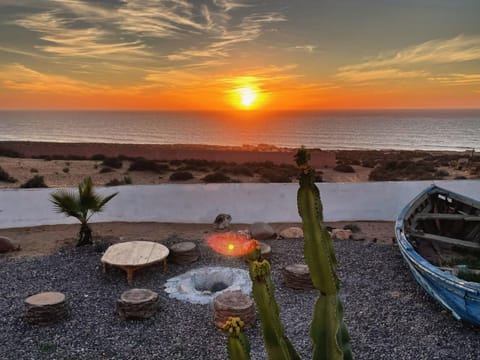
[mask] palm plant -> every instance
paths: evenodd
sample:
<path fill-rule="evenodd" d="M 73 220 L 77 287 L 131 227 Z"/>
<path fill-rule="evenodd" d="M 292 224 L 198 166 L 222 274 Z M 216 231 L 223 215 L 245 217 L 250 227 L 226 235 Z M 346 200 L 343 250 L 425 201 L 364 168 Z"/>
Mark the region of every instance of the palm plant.
<path fill-rule="evenodd" d="M 77 218 L 81 224 L 77 246 L 92 244 L 92 232 L 88 222 L 93 214 L 102 211 L 106 203 L 119 193 L 118 192 L 104 197 L 95 192 L 91 177 L 87 177 L 78 185 L 78 194 L 70 191 L 60 190 L 52 194 L 50 200 L 54 205 L 56 211 L 69 217 L 71 216 Z"/>

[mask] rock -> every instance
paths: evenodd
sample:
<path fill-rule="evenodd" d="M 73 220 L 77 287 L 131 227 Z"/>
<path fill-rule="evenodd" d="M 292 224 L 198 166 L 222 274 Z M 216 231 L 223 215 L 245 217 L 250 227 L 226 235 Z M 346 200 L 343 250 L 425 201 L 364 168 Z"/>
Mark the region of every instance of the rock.
<path fill-rule="evenodd" d="M 237 233 L 238 234 L 243 236 L 249 239 L 251 238 L 251 235 L 249 230 L 247 229 L 243 229 L 245 230 L 238 230 Z"/>
<path fill-rule="evenodd" d="M 299 227 L 290 227 L 285 229 L 280 232 L 279 236 L 281 239 L 298 238 L 302 238 L 303 236 L 303 230 Z"/>
<path fill-rule="evenodd" d="M 253 300 L 247 295 L 238 290 L 234 291 L 227 291 L 216 297 L 214 301 L 214 324 L 221 329 L 229 317 L 240 317 L 247 328 L 254 324 L 256 317 L 255 308 Z"/>
<path fill-rule="evenodd" d="M 271 225 L 268 224 L 263 222 L 256 222 L 250 225 L 250 233 L 252 238 L 258 240 L 263 240 L 270 239 L 274 238 L 276 234 L 274 230 Z"/>
<path fill-rule="evenodd" d="M 333 229 L 332 232 L 332 237 L 333 239 L 342 240 L 346 240 L 350 239 L 352 235 L 352 231 L 351 230 L 339 229 Z"/>
<path fill-rule="evenodd" d="M 129 318 L 144 319 L 149 318 L 154 315 L 158 307 L 157 299 L 158 301 L 158 294 L 148 289 L 131 289 L 126 291 L 125 291 L 117 302 L 117 311 L 121 319 L 131 319 Z"/>
<path fill-rule="evenodd" d="M 216 230 L 221 230 L 228 229 L 232 219 L 231 215 L 227 214 L 220 214 L 215 218 L 214 225 Z"/>
<path fill-rule="evenodd" d="M 20 246 L 15 246 L 9 238 L 5 237 L 0 237 L 0 253 L 4 253 L 12 251 L 16 251 L 20 250 Z"/>

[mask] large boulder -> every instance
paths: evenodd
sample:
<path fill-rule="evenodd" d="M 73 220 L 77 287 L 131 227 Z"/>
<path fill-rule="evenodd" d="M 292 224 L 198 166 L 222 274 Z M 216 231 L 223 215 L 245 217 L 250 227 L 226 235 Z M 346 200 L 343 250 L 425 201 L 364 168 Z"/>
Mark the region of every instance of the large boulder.
<path fill-rule="evenodd" d="M 267 223 L 263 222 L 256 222 L 250 225 L 250 234 L 253 239 L 260 240 L 272 239 L 277 235 L 272 227 L 272 226 Z"/>
<path fill-rule="evenodd" d="M 302 238 L 303 236 L 303 230 L 299 227 L 290 227 L 283 230 L 279 233 L 279 237 L 282 239 L 298 238 Z"/>
<path fill-rule="evenodd" d="M 7 252 L 20 250 L 20 246 L 15 246 L 9 238 L 0 236 L 0 253 L 7 253 Z"/>

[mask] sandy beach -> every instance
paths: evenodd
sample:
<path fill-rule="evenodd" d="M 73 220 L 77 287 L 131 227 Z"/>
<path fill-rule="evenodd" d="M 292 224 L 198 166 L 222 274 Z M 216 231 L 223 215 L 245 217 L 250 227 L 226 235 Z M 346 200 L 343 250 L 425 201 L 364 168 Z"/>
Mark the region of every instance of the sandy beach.
<path fill-rule="evenodd" d="M 28 180 L 35 176 L 42 176 L 47 187 L 74 187 L 87 176 L 91 176 L 96 186 L 130 184 L 193 183 L 218 182 L 295 182 L 297 173 L 293 158 L 295 150 L 265 145 L 254 147 L 227 147 L 198 145 L 100 144 L 21 142 L 0 142 L 0 166 L 14 181 L 6 181 L 0 177 L 0 188 L 17 188 Z M 480 156 L 469 152 L 444 152 L 376 150 L 364 151 L 322 151 L 317 149 L 312 151 L 312 165 L 317 169 L 318 181 L 329 182 L 350 182 L 455 179 L 480 179 Z M 140 164 L 135 163 L 141 158 L 147 161 Z M 183 173 L 176 177 L 172 174 Z"/>

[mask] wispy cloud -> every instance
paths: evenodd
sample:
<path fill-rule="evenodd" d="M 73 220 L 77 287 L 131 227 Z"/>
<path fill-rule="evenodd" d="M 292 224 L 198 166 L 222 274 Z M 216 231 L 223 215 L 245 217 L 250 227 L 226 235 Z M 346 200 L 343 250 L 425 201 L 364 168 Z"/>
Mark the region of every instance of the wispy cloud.
<path fill-rule="evenodd" d="M 317 47 L 316 45 L 306 44 L 304 45 L 297 45 L 289 48 L 289 50 L 298 51 L 303 51 L 309 53 L 313 53 L 316 51 Z"/>
<path fill-rule="evenodd" d="M 126 60 L 136 56 L 146 56 L 145 45 L 137 41 L 124 41 L 120 42 L 109 39 L 109 35 L 106 31 L 94 26 L 82 27 L 78 27 L 78 20 L 61 17 L 56 10 L 32 15 L 18 20 L 17 19 L 16 24 L 28 29 L 43 34 L 39 37 L 46 43 L 41 45 L 36 45 L 36 48 L 59 56 L 82 57 L 100 58 L 109 55 L 122 55 Z"/>
<path fill-rule="evenodd" d="M 36 71 L 21 64 L 11 64 L 0 68 L 0 83 L 2 88 L 7 89 L 38 93 L 72 94 L 83 95 L 98 92 L 103 92 L 111 89 L 108 87 L 100 86 L 77 80 L 65 76 L 57 75 L 51 75 Z"/>
<path fill-rule="evenodd" d="M 252 41 L 258 38 L 263 32 L 266 26 L 275 23 L 286 21 L 286 17 L 280 13 L 276 12 L 270 12 L 261 14 L 257 13 L 249 15 L 243 18 L 237 26 L 229 26 L 225 23 L 216 27 L 214 31 L 211 31 L 209 41 L 203 46 L 195 46 L 172 53 L 166 57 L 170 60 L 187 60 L 193 58 L 210 58 L 227 57 L 232 46 L 236 44 Z"/>
<path fill-rule="evenodd" d="M 213 3 L 227 12 L 237 8 L 250 7 L 251 5 L 244 2 L 240 2 L 232 0 L 213 0 Z"/>
<path fill-rule="evenodd" d="M 445 76 L 430 77 L 429 80 L 436 81 L 446 85 L 463 85 L 480 84 L 480 74 L 471 74 L 459 73 L 456 73 Z"/>
<path fill-rule="evenodd" d="M 387 54 L 383 54 L 360 63 L 344 66 L 338 69 L 337 77 L 343 80 L 358 83 L 375 81 L 380 80 L 395 80 L 411 78 L 428 78 L 433 79 L 436 77 L 430 73 L 433 71 L 432 65 L 439 64 L 452 64 L 480 60 L 480 36 L 468 36 L 460 35 L 450 39 L 441 39 L 433 40 L 409 47 Z"/>
<path fill-rule="evenodd" d="M 357 64 L 342 67 L 339 71 L 355 71 L 372 69 L 386 67 L 392 67 L 426 63 L 427 64 L 437 64 L 463 62 L 476 60 L 480 60 L 480 35 L 470 36 L 460 35 L 451 39 L 441 39 L 433 40 L 417 45 L 405 48 L 389 55 L 381 55 L 373 59 Z"/>
<path fill-rule="evenodd" d="M 408 79 L 422 77 L 424 77 L 429 74 L 425 71 L 406 71 L 393 68 L 388 69 L 366 70 L 359 71 L 357 70 L 353 70 L 341 71 L 336 75 L 343 80 L 351 82 L 367 82 L 379 80 L 391 80 Z"/>
<path fill-rule="evenodd" d="M 254 12 L 255 3 L 251 1 L 217 0 L 210 2 L 201 2 L 182 0 L 125 0 L 114 6 L 99 2 L 94 3 L 76 0 L 52 0 L 57 5 L 55 9 L 38 13 L 18 19 L 14 23 L 29 30 L 39 33 L 41 42 L 34 47 L 47 54 L 63 57 L 81 57 L 98 58 L 108 56 L 125 61 L 142 58 L 148 61 L 155 57 L 170 61 L 194 62 L 200 65 L 208 58 L 215 59 L 226 58 L 234 45 L 257 39 L 269 25 L 287 20 L 280 12 Z M 152 39 L 176 39 L 176 44 L 170 43 L 164 50 Z M 240 8 L 253 9 L 245 14 L 239 15 L 234 12 Z M 210 60 L 209 65 L 215 65 Z"/>
<path fill-rule="evenodd" d="M 32 57 L 46 57 L 41 55 L 40 55 L 37 53 L 31 51 L 27 51 L 20 49 L 9 47 L 0 46 L 0 52 L 4 52 L 14 54 L 22 55 Z"/>
<path fill-rule="evenodd" d="M 220 89 L 228 90 L 234 87 L 248 85 L 256 87 L 260 89 L 271 88 L 293 81 L 302 76 L 294 73 L 297 66 L 292 64 L 280 67 L 273 66 L 250 68 L 243 69 L 231 74 L 222 74 L 214 75 L 206 73 L 208 69 L 201 71 L 194 72 L 181 68 L 152 71 L 146 75 L 145 80 L 150 83 L 146 86 L 152 87 L 157 86 L 180 89 L 189 88 L 195 89 L 210 87 L 216 87 Z"/>

